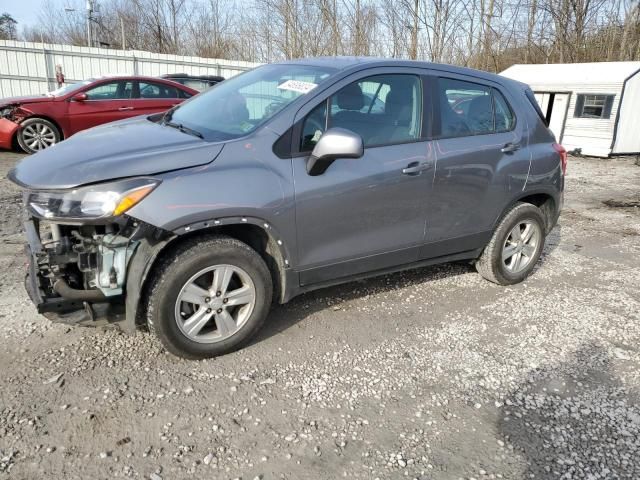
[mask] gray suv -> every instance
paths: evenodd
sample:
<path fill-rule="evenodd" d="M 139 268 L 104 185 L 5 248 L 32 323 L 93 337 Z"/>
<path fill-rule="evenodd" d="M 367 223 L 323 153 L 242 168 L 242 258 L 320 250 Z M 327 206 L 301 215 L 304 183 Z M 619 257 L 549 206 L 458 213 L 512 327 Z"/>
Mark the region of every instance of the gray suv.
<path fill-rule="evenodd" d="M 480 71 L 428 63 L 357 58 L 320 58 L 265 65 L 228 80 L 163 114 L 134 118 L 90 129 L 18 163 L 9 178 L 24 189 L 29 266 L 26 287 L 39 312 L 53 320 L 73 324 L 118 323 L 126 332 L 147 326 L 171 353 L 188 358 L 204 358 L 229 352 L 246 343 L 262 325 L 273 302 L 283 303 L 304 292 L 330 285 L 413 267 L 460 260 L 472 261 L 482 276 L 501 285 L 520 283 L 533 269 L 562 208 L 566 152 L 556 144 L 527 85 Z"/>

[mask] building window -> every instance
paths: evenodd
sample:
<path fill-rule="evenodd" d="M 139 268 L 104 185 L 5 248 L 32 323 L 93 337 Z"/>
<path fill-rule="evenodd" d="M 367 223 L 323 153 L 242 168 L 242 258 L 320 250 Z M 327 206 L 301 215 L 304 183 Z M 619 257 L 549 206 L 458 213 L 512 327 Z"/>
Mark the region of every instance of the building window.
<path fill-rule="evenodd" d="M 594 94 L 578 94 L 577 96 L 574 117 L 580 118 L 605 119 L 610 118 L 613 101 L 616 95 Z"/>

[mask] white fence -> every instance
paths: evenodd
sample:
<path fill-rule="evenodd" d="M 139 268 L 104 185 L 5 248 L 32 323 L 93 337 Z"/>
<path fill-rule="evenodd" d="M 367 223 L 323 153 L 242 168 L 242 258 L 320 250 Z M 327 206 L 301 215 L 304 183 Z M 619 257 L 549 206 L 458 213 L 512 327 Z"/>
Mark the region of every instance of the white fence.
<path fill-rule="evenodd" d="M 247 62 L 152 53 L 143 51 L 94 48 L 65 45 L 0 40 L 0 98 L 43 93 L 57 88 L 55 76 L 56 66 L 60 65 L 65 78 L 65 83 L 72 83 L 89 78 L 103 75 L 116 74 L 159 76 L 168 73 L 185 73 L 193 75 L 221 75 L 227 78 L 259 65 Z"/>

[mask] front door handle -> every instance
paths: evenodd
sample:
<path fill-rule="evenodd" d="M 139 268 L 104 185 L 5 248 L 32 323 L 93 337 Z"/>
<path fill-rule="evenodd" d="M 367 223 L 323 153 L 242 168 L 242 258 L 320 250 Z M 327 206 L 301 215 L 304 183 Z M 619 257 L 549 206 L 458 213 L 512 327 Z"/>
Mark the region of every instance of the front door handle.
<path fill-rule="evenodd" d="M 411 162 L 406 167 L 402 169 L 402 173 L 406 175 L 419 175 L 423 171 L 427 170 L 431 168 L 433 164 L 428 162 L 423 163 L 417 162 Z"/>
<path fill-rule="evenodd" d="M 520 149 L 520 144 L 516 143 L 507 143 L 501 150 L 501 152 L 506 153 L 512 153 Z"/>
<path fill-rule="evenodd" d="M 117 109 L 120 111 L 127 111 L 132 110 L 135 108 L 131 106 L 124 106 Z"/>

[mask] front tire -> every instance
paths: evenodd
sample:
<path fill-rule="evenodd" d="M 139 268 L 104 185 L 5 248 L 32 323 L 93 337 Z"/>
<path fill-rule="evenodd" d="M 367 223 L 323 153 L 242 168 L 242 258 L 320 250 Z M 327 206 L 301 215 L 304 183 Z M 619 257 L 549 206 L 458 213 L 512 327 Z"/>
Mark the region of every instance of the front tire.
<path fill-rule="evenodd" d="M 22 122 L 17 134 L 18 145 L 27 153 L 35 153 L 58 143 L 61 141 L 61 133 L 57 126 L 50 121 L 42 118 L 34 117 L 36 118 L 30 118 Z"/>
<path fill-rule="evenodd" d="M 486 279 L 494 283 L 502 285 L 511 285 L 523 281 L 533 270 L 541 254 L 545 239 L 545 218 L 541 210 L 532 204 L 524 203 L 518 203 L 505 215 L 496 229 L 490 241 L 475 264 L 478 272 Z"/>
<path fill-rule="evenodd" d="M 270 273 L 265 263 L 258 253 L 241 241 L 225 236 L 212 236 L 190 240 L 179 247 L 156 269 L 151 281 L 151 287 L 147 307 L 147 320 L 150 331 L 156 335 L 167 350 L 177 356 L 189 359 L 199 359 L 217 356 L 236 350 L 248 342 L 263 324 L 271 305 L 273 288 Z"/>

